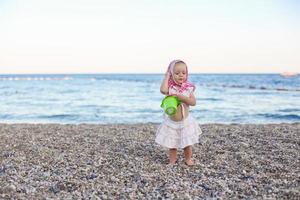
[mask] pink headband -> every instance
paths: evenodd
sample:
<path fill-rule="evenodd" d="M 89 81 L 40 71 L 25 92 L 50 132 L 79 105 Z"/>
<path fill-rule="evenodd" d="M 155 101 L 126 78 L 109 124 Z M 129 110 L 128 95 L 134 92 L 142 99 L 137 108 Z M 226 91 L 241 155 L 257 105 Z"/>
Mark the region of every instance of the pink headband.
<path fill-rule="evenodd" d="M 187 81 L 188 79 L 188 70 L 187 66 L 185 62 L 181 60 L 174 60 L 169 64 L 168 69 L 168 70 L 170 73 L 171 74 L 170 77 L 168 84 L 169 84 L 169 88 L 172 87 L 179 87 L 179 91 L 180 93 L 185 91 L 186 90 L 190 87 L 193 87 L 193 90 L 195 90 L 195 86 Z M 186 80 L 184 80 L 184 81 L 180 86 L 174 79 L 174 68 L 177 63 L 180 63 L 178 62 L 184 63 L 186 66 Z"/>
<path fill-rule="evenodd" d="M 174 69 L 176 64 L 178 63 L 182 63 L 186 65 L 187 67 L 186 63 L 181 60 L 174 60 L 169 64 L 168 69 L 169 73 L 170 71 L 172 81 L 173 81 L 177 84 L 173 77 L 174 77 Z M 187 77 L 186 75 L 186 80 L 183 81 L 185 82 L 188 78 L 188 69 L 186 66 L 186 71 Z"/>

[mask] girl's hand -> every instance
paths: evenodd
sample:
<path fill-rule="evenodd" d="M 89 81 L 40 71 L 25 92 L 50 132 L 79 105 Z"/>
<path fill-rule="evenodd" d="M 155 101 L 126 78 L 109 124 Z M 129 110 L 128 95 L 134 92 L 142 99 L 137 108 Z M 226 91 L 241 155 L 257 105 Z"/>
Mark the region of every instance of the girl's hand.
<path fill-rule="evenodd" d="M 173 95 L 172 93 L 172 95 L 177 97 L 179 101 L 180 101 L 186 104 L 191 106 L 195 106 L 196 104 L 196 100 L 193 94 L 192 93 L 190 97 L 183 96 L 185 95 L 178 94 L 174 95 L 176 94 Z"/>
<path fill-rule="evenodd" d="M 178 94 L 172 94 L 172 96 L 176 96 L 180 101 L 183 101 L 186 97 L 184 95 Z"/>
<path fill-rule="evenodd" d="M 194 106 L 196 105 L 196 99 L 194 95 L 192 93 L 190 97 L 186 97 L 186 96 L 179 94 L 175 94 L 177 95 L 173 95 L 175 96 L 182 102 L 186 103 L 187 105 Z"/>

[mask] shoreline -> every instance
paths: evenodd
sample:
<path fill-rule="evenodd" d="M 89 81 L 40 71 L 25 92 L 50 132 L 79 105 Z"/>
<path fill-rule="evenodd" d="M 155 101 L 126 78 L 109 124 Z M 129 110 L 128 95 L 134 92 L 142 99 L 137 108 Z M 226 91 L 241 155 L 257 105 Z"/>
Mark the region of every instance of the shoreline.
<path fill-rule="evenodd" d="M 47 123 L 43 124 L 17 123 L 12 124 L 0 123 L 0 198 L 22 199 L 61 198 L 105 199 L 114 198 L 122 199 L 151 198 L 176 198 L 180 199 L 209 198 L 264 198 L 295 199 L 300 198 L 298 174 L 300 167 L 300 122 L 294 123 L 266 124 L 200 124 L 203 133 L 200 137 L 200 143 L 193 146 L 195 166 L 189 167 L 184 164 L 182 149 L 178 153 L 178 163 L 172 167 L 167 165 L 167 149 L 161 147 L 154 142 L 156 130 L 159 124 L 155 123 L 135 124 L 67 124 Z"/>

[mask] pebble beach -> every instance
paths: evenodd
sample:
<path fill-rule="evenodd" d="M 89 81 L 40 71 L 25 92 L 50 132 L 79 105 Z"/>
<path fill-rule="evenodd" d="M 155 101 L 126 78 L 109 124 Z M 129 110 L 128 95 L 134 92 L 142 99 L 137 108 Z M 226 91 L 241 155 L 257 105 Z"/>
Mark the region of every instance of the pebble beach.
<path fill-rule="evenodd" d="M 199 144 L 193 145 L 193 156 L 195 165 L 191 167 L 184 165 L 183 150 L 179 151 L 177 165 L 167 165 L 168 159 L 167 149 L 161 147 L 154 142 L 155 134 L 158 124 L 148 123 L 144 124 L 109 124 L 105 125 L 77 124 L 0 124 L 0 199 L 219 199 L 300 199 L 300 123 L 264 124 L 201 124 L 202 133 Z"/>

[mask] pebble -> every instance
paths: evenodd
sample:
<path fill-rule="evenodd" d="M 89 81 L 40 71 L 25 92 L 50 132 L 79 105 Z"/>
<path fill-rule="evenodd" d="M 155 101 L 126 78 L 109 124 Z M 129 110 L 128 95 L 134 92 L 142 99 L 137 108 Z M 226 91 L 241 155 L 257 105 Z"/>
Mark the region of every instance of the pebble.
<path fill-rule="evenodd" d="M 54 199 L 166 199 L 259 199 L 264 197 L 275 199 L 300 199 L 299 186 L 295 179 L 300 174 L 298 165 L 300 145 L 300 123 L 286 124 L 234 124 L 230 125 L 214 124 L 205 124 L 201 125 L 203 133 L 200 138 L 200 143 L 193 146 L 193 154 L 196 165 L 190 168 L 184 164 L 183 150 L 178 150 L 178 160 L 176 164 L 171 166 L 166 165 L 168 158 L 167 149 L 161 147 L 154 142 L 155 134 L 158 124 L 133 124 L 129 125 L 121 124 L 100 125 L 82 124 L 77 125 L 71 124 L 0 124 L 0 197 L 4 199 L 31 199 L 35 198 Z"/>
<path fill-rule="evenodd" d="M 8 185 L 4 187 L 1 192 L 4 193 L 12 193 L 16 191 L 16 186 L 14 185 Z"/>

